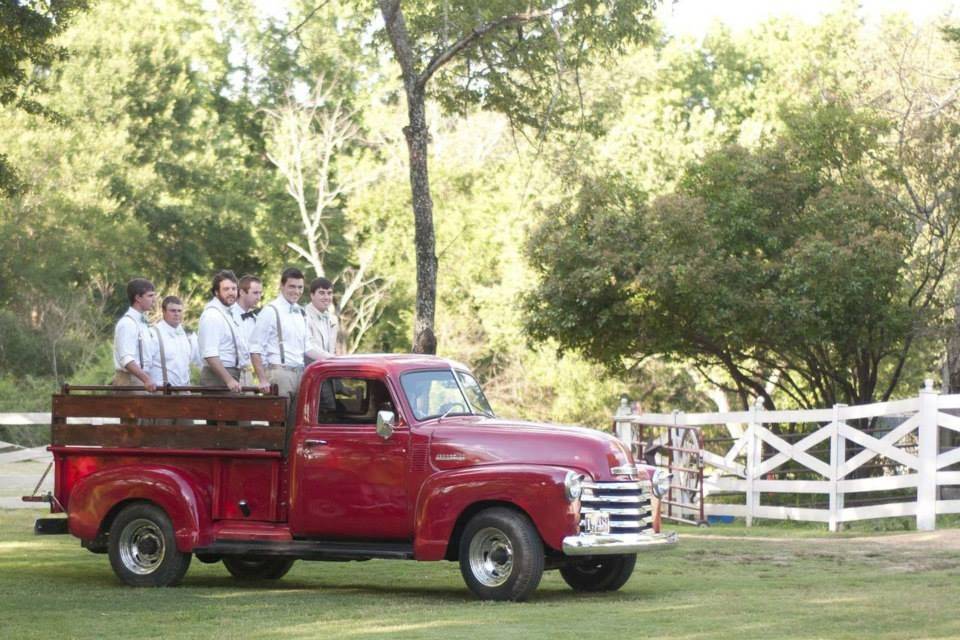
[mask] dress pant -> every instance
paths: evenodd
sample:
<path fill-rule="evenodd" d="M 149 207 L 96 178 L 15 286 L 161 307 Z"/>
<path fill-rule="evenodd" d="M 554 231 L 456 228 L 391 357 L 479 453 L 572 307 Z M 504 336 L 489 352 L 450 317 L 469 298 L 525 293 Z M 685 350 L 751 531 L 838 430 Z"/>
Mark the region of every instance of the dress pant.
<path fill-rule="evenodd" d="M 227 388 L 226 384 L 220 377 L 211 367 L 204 365 L 201 370 L 200 377 L 200 382 L 201 386 Z M 225 367 L 226 371 L 236 380 L 241 380 L 241 373 L 239 369 L 235 367 Z"/>
<path fill-rule="evenodd" d="M 278 394 L 281 398 L 296 394 L 299 389 L 299 385 L 302 374 L 302 368 L 290 368 L 279 365 L 269 365 L 267 375 L 269 383 L 278 385 Z"/>

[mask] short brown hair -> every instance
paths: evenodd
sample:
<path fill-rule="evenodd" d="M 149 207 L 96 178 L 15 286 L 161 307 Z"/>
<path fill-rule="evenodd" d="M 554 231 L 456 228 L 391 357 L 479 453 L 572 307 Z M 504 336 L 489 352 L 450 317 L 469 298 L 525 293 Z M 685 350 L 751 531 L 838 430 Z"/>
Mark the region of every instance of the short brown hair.
<path fill-rule="evenodd" d="M 251 284 L 255 282 L 261 284 L 263 283 L 260 278 L 254 275 L 247 274 L 241 277 L 239 281 L 239 289 L 245 292 L 248 292 Z"/>
<path fill-rule="evenodd" d="M 169 304 L 183 305 L 182 300 L 178 297 L 173 295 L 169 295 L 164 298 L 161 305 L 163 311 L 166 311 Z"/>
<path fill-rule="evenodd" d="M 137 297 L 145 294 L 151 291 L 155 291 L 155 288 L 152 282 L 144 278 L 132 278 L 127 285 L 127 296 L 130 304 L 133 305 Z"/>
<path fill-rule="evenodd" d="M 322 277 L 318 277 L 311 282 L 309 289 L 311 296 L 317 289 L 332 290 L 333 288 L 333 283 L 326 278 Z"/>

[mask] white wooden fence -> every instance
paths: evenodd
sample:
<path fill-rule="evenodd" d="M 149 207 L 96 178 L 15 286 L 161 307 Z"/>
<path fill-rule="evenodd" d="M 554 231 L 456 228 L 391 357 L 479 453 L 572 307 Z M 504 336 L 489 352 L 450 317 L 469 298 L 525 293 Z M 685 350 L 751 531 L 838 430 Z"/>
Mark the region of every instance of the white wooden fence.
<path fill-rule="evenodd" d="M 31 460 L 49 461 L 53 458 L 50 453 L 46 450 L 46 446 L 27 448 L 14 444 L 0 441 L 0 464 Z M 0 424 L 5 426 L 14 425 L 50 425 L 51 417 L 50 413 L 0 413 Z"/>
<path fill-rule="evenodd" d="M 960 499 L 942 499 L 940 488 L 960 485 L 960 471 L 948 469 L 960 464 L 960 447 L 949 444 L 954 438 L 940 438 L 940 433 L 960 432 L 960 417 L 945 412 L 960 408 L 960 395 L 939 395 L 929 381 L 916 398 L 859 406 L 838 405 L 828 410 L 765 411 L 758 402 L 748 411 L 721 413 L 621 414 L 616 417 L 620 437 L 633 444 L 640 425 L 726 426 L 733 444 L 724 452 L 703 451 L 705 507 L 706 515 L 744 517 L 749 527 L 755 518 L 827 522 L 831 531 L 837 531 L 842 522 L 891 517 L 915 517 L 918 530 L 934 530 L 938 514 L 960 513 Z M 828 509 L 762 504 L 762 494 L 820 494 L 828 496 Z M 844 499 L 850 495 L 916 488 L 916 497 L 894 496 L 882 504 L 847 507 Z M 790 425 L 819 423 L 819 427 L 792 444 L 772 431 L 767 425 Z M 883 417 L 886 423 L 899 422 L 877 438 L 847 423 Z M 875 459 L 884 460 L 883 475 L 851 477 L 857 470 Z M 724 504 L 708 498 L 719 493 L 741 495 L 743 504 Z M 811 455 L 810 448 L 829 440 L 829 457 Z M 848 458 L 848 442 L 863 448 Z M 783 466 L 790 461 L 796 463 L 791 472 L 785 472 Z M 802 465 L 803 473 L 796 473 L 797 465 Z"/>

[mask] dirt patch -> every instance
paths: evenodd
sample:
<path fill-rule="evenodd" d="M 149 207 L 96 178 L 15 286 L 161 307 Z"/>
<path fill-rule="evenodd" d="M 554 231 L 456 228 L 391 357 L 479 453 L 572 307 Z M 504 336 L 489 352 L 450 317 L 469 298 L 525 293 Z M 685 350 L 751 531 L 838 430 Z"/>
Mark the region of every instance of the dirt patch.
<path fill-rule="evenodd" d="M 944 529 L 936 531 L 900 533 L 866 536 L 827 538 L 829 537 L 804 538 L 782 537 L 760 537 L 692 534 L 685 533 L 680 536 L 684 539 L 713 540 L 729 540 L 748 541 L 758 543 L 774 543 L 807 544 L 812 546 L 833 545 L 878 545 L 882 547 L 922 547 L 928 549 L 932 548 L 945 551 L 960 551 L 960 529 Z"/>
<path fill-rule="evenodd" d="M 787 566 L 796 561 L 818 561 L 841 565 L 852 563 L 866 564 L 881 572 L 896 573 L 909 573 L 934 570 L 952 570 L 960 568 L 960 529 L 945 529 L 940 531 L 849 537 L 791 538 L 685 534 L 680 538 L 703 541 L 741 542 L 732 554 L 737 562 L 745 564 L 769 564 L 777 566 Z M 712 553 L 708 550 L 705 555 L 709 557 Z"/>

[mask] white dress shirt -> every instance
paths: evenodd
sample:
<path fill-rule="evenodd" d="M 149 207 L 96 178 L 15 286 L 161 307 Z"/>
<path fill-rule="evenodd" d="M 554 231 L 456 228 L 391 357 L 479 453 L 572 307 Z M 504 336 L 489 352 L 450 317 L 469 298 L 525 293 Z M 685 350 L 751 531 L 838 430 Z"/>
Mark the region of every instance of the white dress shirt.
<path fill-rule="evenodd" d="M 250 352 L 260 354 L 268 365 L 282 365 L 290 367 L 304 367 L 304 352 L 318 350 L 309 334 L 305 312 L 299 304 L 287 302 L 281 295 L 259 312 L 250 348 Z M 277 328 L 278 320 L 282 331 L 283 343 L 283 357 L 281 357 Z"/>
<path fill-rule="evenodd" d="M 115 369 L 119 371 L 125 370 L 128 363 L 134 361 L 147 372 L 153 359 L 156 346 L 155 338 L 151 331 L 145 315 L 131 306 L 124 315 L 117 322 L 114 335 L 114 350 L 113 354 Z"/>
<path fill-rule="evenodd" d="M 322 313 L 312 304 L 307 304 L 306 309 L 309 331 L 317 350 L 323 355 L 335 355 L 339 328 L 339 322 L 331 307 Z"/>
<path fill-rule="evenodd" d="M 194 335 L 188 335 L 181 325 L 174 328 L 162 320 L 152 327 L 152 331 L 157 339 L 157 349 L 149 372 L 152 380 L 158 385 L 163 385 L 163 366 L 165 361 L 167 373 L 167 382 L 173 386 L 188 386 L 190 382 L 190 364 L 200 366 L 199 349 Z"/>
<path fill-rule="evenodd" d="M 257 315 L 261 309 L 256 309 L 246 312 L 238 304 L 234 304 L 231 308 L 235 315 L 243 333 L 245 344 L 249 347 L 253 342 L 253 333 L 256 325 Z M 245 364 L 249 364 L 249 359 Z"/>
<path fill-rule="evenodd" d="M 243 367 L 249 360 L 249 354 L 245 340 L 235 314 L 217 298 L 213 298 L 205 307 L 199 322 L 199 348 L 201 358 L 219 357 L 224 367 Z"/>

